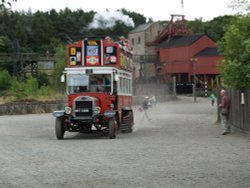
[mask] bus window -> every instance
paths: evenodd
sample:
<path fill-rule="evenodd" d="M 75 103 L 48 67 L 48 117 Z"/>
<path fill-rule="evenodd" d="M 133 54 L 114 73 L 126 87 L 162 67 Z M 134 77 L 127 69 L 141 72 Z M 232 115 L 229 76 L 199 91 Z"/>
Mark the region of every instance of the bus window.
<path fill-rule="evenodd" d="M 67 77 L 67 90 L 69 94 L 79 93 L 83 92 L 87 92 L 88 91 L 88 87 L 89 77 L 87 75 L 79 74 L 68 74 Z"/>
<path fill-rule="evenodd" d="M 111 74 L 93 74 L 91 75 L 90 76 L 90 92 L 111 92 Z"/>

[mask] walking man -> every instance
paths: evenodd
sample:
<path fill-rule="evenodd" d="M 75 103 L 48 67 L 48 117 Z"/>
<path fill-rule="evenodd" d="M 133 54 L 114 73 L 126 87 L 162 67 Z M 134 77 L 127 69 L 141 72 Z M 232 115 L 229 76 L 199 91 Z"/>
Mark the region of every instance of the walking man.
<path fill-rule="evenodd" d="M 147 120 L 151 120 L 151 118 L 149 118 L 147 111 L 148 111 L 149 105 L 149 97 L 147 96 L 146 95 L 143 101 L 142 108 L 143 110 L 142 119 L 144 119 L 144 115 L 147 119 Z"/>
<path fill-rule="evenodd" d="M 227 95 L 226 91 L 223 88 L 220 92 L 221 99 L 221 103 L 219 104 L 220 112 L 221 125 L 222 131 L 223 129 L 222 135 L 230 134 L 231 132 L 230 127 L 228 123 L 229 113 L 230 104 L 230 100 L 228 96 Z"/>

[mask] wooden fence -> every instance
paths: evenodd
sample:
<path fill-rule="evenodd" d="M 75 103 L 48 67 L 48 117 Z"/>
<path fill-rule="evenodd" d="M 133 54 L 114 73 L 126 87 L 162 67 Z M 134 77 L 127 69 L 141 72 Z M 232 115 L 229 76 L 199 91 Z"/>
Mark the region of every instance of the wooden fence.
<path fill-rule="evenodd" d="M 241 130 L 249 132 L 250 130 L 250 89 L 242 90 L 243 91 L 231 89 L 227 91 L 229 95 L 231 100 L 230 114 L 229 119 L 229 124 Z"/>

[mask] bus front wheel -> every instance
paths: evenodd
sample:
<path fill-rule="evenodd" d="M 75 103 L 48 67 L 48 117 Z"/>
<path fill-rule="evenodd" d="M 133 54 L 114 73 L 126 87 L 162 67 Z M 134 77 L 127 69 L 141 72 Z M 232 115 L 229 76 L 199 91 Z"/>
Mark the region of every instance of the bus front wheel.
<path fill-rule="evenodd" d="M 57 139 L 60 140 L 64 138 L 64 135 L 65 131 L 63 125 L 63 120 L 62 122 L 63 118 L 62 117 L 58 117 L 56 118 L 55 127 L 55 131 Z"/>

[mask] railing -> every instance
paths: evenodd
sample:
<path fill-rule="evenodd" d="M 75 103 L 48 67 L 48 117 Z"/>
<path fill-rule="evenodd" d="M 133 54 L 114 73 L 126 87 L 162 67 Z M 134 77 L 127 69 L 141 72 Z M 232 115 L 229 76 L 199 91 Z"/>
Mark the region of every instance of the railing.
<path fill-rule="evenodd" d="M 13 62 L 14 58 L 14 55 L 9 54 L 5 53 L 0 53 L 0 62 Z"/>
<path fill-rule="evenodd" d="M 34 62 L 41 61 L 54 61 L 54 55 L 44 55 L 36 53 L 22 53 L 18 54 L 8 53 L 0 53 L 0 62 L 6 62 L 23 61 L 30 61 Z"/>

